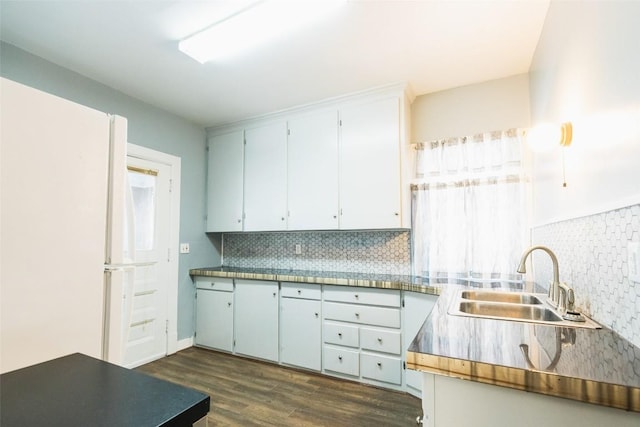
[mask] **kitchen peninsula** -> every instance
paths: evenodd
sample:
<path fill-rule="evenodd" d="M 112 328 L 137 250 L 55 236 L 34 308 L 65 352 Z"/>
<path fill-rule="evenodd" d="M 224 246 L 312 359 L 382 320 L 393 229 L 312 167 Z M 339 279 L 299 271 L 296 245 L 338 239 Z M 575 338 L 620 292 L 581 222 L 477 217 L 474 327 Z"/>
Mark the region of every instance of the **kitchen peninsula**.
<path fill-rule="evenodd" d="M 431 281 L 413 276 L 236 268 L 218 267 L 190 270 L 195 279 L 216 278 L 254 280 L 270 282 L 289 282 L 319 286 L 337 286 L 402 291 L 404 295 L 416 293 L 439 296 L 431 314 L 424 313 L 418 335 L 407 337 L 406 367 L 410 370 L 426 372 L 425 377 L 435 373 L 440 378 L 452 377 L 465 379 L 464 384 L 481 383 L 502 386 L 489 388 L 514 393 L 511 389 L 535 392 L 521 395 L 520 397 L 548 398 L 542 395 L 561 397 L 594 404 L 590 405 L 579 404 L 581 408 L 604 410 L 606 415 L 638 422 L 640 409 L 640 350 L 609 328 L 595 329 L 567 328 L 510 321 L 479 319 L 447 315 L 447 310 L 456 291 L 466 287 L 498 288 L 502 291 L 532 291 L 532 284 L 490 282 L 481 284 L 465 282 Z M 426 387 L 434 387 L 433 381 Z M 427 390 L 423 396 L 430 396 Z M 427 406 L 424 413 L 430 413 Z"/>

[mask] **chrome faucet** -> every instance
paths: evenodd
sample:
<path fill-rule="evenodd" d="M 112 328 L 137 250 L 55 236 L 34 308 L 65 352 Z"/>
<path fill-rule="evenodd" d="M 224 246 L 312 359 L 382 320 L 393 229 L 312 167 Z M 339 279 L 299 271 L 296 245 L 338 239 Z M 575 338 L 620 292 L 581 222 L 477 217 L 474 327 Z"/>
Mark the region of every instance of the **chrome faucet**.
<path fill-rule="evenodd" d="M 528 256 L 535 250 L 543 250 L 549 255 L 552 261 L 553 269 L 553 280 L 549 288 L 549 299 L 554 307 L 557 308 L 560 304 L 560 287 L 559 274 L 558 261 L 556 255 L 548 248 L 544 246 L 532 246 L 523 253 L 520 263 L 516 271 L 523 274 L 526 273 L 525 263 Z"/>

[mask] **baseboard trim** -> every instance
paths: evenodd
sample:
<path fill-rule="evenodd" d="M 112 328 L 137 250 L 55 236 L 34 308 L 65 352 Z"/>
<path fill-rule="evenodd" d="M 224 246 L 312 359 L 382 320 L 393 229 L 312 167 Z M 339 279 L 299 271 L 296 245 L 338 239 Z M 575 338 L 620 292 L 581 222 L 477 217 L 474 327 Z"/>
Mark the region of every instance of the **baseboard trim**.
<path fill-rule="evenodd" d="M 176 352 L 192 347 L 194 344 L 194 339 L 193 337 L 189 337 L 181 340 L 178 340 L 176 344 Z"/>

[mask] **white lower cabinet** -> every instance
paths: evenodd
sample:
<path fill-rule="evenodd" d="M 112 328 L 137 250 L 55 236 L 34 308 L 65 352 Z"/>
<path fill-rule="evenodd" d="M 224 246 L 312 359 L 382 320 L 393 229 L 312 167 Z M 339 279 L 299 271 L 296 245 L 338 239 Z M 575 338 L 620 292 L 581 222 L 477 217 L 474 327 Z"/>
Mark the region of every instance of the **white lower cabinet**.
<path fill-rule="evenodd" d="M 403 333 L 404 337 L 403 352 L 406 352 L 409 346 L 419 331 L 427 317 L 431 312 L 437 301 L 437 296 L 411 292 L 403 292 L 404 307 L 403 310 Z M 411 394 L 417 397 L 421 397 L 422 393 L 422 381 L 423 377 L 421 372 L 409 369 L 407 369 L 405 381 L 406 383 L 406 390 Z"/>
<path fill-rule="evenodd" d="M 274 282 L 251 280 L 236 280 L 234 324 L 235 328 L 235 353 L 277 362 L 279 358 L 278 329 L 279 318 L 278 314 L 279 298 L 279 291 L 278 282 Z"/>
<path fill-rule="evenodd" d="M 359 353 L 357 349 L 352 349 L 341 347 L 324 346 L 324 370 L 356 377 L 359 376 Z"/>
<path fill-rule="evenodd" d="M 400 389 L 403 383 L 401 312 L 400 291 L 350 287 L 324 286 L 323 296 L 323 373 L 346 377 L 386 387 Z"/>
<path fill-rule="evenodd" d="M 231 352 L 233 349 L 233 284 L 232 279 L 210 279 L 198 278 L 196 282 L 196 324 L 195 345 Z"/>
<path fill-rule="evenodd" d="M 280 359 L 281 363 L 318 371 L 321 371 L 321 329 L 322 325 L 321 316 L 321 288 L 317 285 L 282 283 L 281 288 L 280 317 Z"/>
<path fill-rule="evenodd" d="M 402 361 L 397 357 L 392 357 L 363 352 L 360 356 L 361 371 L 362 377 L 372 380 L 392 384 L 399 386 L 402 384 Z"/>
<path fill-rule="evenodd" d="M 196 345 L 316 371 L 331 375 L 389 388 L 408 391 L 419 397 L 422 387 L 422 374 L 408 369 L 404 375 L 403 360 L 407 349 L 437 300 L 436 296 L 393 290 L 369 288 L 266 281 L 197 277 L 196 282 Z"/>

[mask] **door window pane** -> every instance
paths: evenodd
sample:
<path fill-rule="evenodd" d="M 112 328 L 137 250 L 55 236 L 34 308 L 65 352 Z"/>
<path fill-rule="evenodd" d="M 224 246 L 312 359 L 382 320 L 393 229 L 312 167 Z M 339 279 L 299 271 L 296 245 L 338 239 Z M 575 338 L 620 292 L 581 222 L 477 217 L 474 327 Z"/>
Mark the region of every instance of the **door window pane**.
<path fill-rule="evenodd" d="M 157 176 L 129 170 L 128 175 L 133 202 L 133 206 L 135 231 L 135 246 L 136 250 L 152 250 L 154 247 L 156 185 Z"/>

